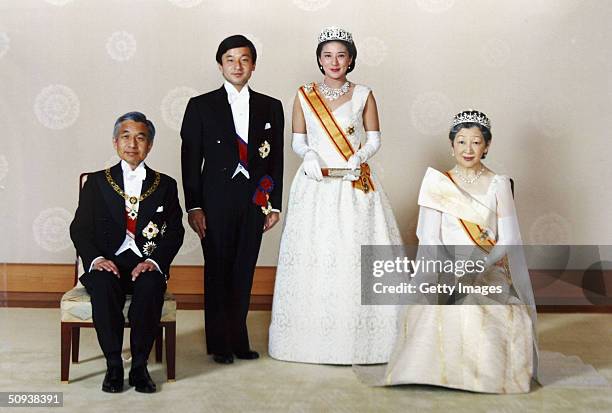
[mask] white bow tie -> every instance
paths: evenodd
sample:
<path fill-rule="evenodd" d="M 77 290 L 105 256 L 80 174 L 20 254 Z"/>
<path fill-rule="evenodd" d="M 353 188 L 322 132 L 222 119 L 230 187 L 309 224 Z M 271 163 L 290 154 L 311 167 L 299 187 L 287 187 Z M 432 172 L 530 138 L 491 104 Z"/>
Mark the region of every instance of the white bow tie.
<path fill-rule="evenodd" d="M 126 178 L 129 180 L 136 180 L 134 179 L 144 180 L 146 177 L 146 170 L 143 168 L 139 168 L 138 170 L 132 171 L 127 172 Z"/>
<path fill-rule="evenodd" d="M 234 93 L 230 93 L 232 94 L 228 94 L 228 101 L 230 105 L 238 101 L 242 101 L 248 99 L 248 95 L 244 94 Z"/>

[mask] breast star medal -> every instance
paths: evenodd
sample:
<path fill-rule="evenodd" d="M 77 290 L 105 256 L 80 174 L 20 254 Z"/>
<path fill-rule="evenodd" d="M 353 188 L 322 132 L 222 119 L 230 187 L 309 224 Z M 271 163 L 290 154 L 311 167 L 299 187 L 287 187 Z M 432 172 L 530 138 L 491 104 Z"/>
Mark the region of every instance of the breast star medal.
<path fill-rule="evenodd" d="M 482 241 L 486 241 L 488 239 L 489 235 L 487 229 L 481 229 L 481 231 L 479 235 L 479 240 Z"/>
<path fill-rule="evenodd" d="M 149 222 L 146 227 L 142 230 L 142 235 L 149 240 L 150 240 L 156 237 L 159 231 L 159 230 L 156 224 L 152 222 Z"/>
<path fill-rule="evenodd" d="M 261 158 L 265 158 L 269 155 L 270 151 L 270 145 L 266 139 L 261 145 L 258 150 L 261 157 Z"/>
<path fill-rule="evenodd" d="M 157 246 L 154 241 L 149 241 L 145 243 L 143 247 L 143 251 L 146 256 L 151 256 Z"/>

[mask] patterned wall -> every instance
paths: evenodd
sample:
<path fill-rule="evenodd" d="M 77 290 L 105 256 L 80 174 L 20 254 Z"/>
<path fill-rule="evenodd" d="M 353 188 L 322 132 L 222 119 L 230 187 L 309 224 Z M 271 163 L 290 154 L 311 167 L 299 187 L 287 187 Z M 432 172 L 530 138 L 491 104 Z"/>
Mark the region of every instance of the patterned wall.
<path fill-rule="evenodd" d="M 391 200 L 406 241 L 414 241 L 417 190 L 426 167 L 447 168 L 451 166 L 446 133 L 451 115 L 464 108 L 479 108 L 492 118 L 494 139 L 487 164 L 497 172 L 512 175 L 516 181 L 517 202 L 524 240 L 533 243 L 612 244 L 610 212 L 612 175 L 609 118 L 612 105 L 612 2 L 561 0 L 409 0 L 351 1 L 329 0 L 1 0 L 0 7 L 0 225 L 2 229 L 0 262 L 71 262 L 74 253 L 67 230 L 77 204 L 77 174 L 102 168 L 119 161 L 110 143 L 114 118 L 130 110 L 144 111 L 155 123 L 159 132 L 148 164 L 180 180 L 180 141 L 178 132 L 187 98 L 218 87 L 222 82 L 213 57 L 219 40 L 230 34 L 244 33 L 255 42 L 260 57 L 251 84 L 254 89 L 282 99 L 288 120 L 295 91 L 300 84 L 320 78 L 314 59 L 315 38 L 322 27 L 335 24 L 353 31 L 358 50 L 357 68 L 348 78 L 372 87 L 379 103 L 384 145 L 372 162 Z M 276 265 L 281 227 L 266 235 L 259 265 Z M 193 264 L 202 262 L 198 239 L 189 231 L 177 263 Z M 287 190 L 299 163 L 287 144 L 285 185 Z"/>

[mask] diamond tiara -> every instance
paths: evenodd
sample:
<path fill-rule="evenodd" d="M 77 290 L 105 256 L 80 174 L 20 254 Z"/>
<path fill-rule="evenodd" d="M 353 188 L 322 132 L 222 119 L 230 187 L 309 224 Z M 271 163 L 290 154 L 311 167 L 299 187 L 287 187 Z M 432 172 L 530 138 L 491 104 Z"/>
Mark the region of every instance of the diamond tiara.
<path fill-rule="evenodd" d="M 318 43 L 335 40 L 345 41 L 352 44 L 353 42 L 353 38 L 351 33 L 341 28 L 335 27 L 329 27 L 323 29 L 318 38 Z"/>
<path fill-rule="evenodd" d="M 487 116 L 483 113 L 475 110 L 467 110 L 456 114 L 454 118 L 452 123 L 452 127 L 456 126 L 463 123 L 476 123 L 481 125 L 485 127 L 490 130 L 491 129 L 491 125 L 490 121 Z"/>

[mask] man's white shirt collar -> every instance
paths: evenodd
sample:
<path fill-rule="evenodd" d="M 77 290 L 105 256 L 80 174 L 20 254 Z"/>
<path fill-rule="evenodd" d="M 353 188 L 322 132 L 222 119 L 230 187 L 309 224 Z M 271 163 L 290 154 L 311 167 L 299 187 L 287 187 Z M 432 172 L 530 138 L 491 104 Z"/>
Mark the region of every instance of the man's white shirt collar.
<path fill-rule="evenodd" d="M 124 179 L 128 179 L 131 180 L 136 178 L 142 181 L 146 178 L 146 170 L 144 165 L 144 161 L 139 164 L 136 169 L 132 170 L 130 165 L 124 160 L 121 160 L 121 165 L 123 173 Z"/>
<path fill-rule="evenodd" d="M 229 104 L 231 105 L 239 99 L 242 100 L 246 98 L 247 102 L 250 96 L 248 85 L 249 84 L 245 84 L 239 93 L 235 86 L 230 83 L 226 80 L 224 82 L 224 86 L 226 90 Z"/>

